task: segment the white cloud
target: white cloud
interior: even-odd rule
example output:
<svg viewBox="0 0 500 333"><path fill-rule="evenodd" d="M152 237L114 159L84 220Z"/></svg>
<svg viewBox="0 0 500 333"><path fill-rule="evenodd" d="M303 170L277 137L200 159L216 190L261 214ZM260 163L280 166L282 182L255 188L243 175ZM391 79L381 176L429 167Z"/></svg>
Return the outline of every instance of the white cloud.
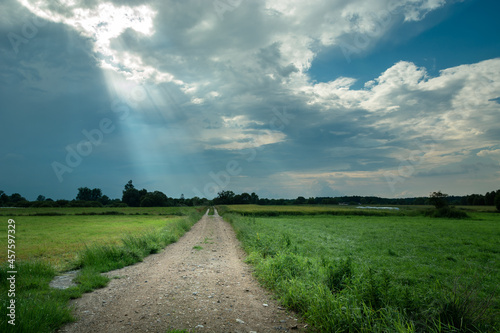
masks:
<svg viewBox="0 0 500 333"><path fill-rule="evenodd" d="M265 128L256 129L255 126L264 127L264 123L257 121L249 120L247 116L240 116L230 117L222 117L222 123L214 128L207 128L203 129L194 135L196 140L206 149L242 150L247 149L256 149L262 146L282 142L286 140L286 135L279 131Z"/></svg>
<svg viewBox="0 0 500 333"><path fill-rule="evenodd" d="M101 67L119 72L129 79L137 81L151 80L155 82L174 82L178 84L183 84L181 80L176 80L170 73L166 73L145 64L139 56L129 52L116 50L111 45L113 41L129 29L134 30L146 38L151 36L155 33L153 22L157 13L149 6L145 5L133 6L117 6L111 2L96 3L92 8L85 8L83 2L72 1L61 1L57 7L52 6L50 1L42 1L20 0L22 4L36 15L53 22L60 22L72 27L93 40L94 50L100 60Z"/></svg>
<svg viewBox="0 0 500 333"><path fill-rule="evenodd" d="M398 62L361 90L353 90L349 87L354 83L354 79L342 78L326 83L320 83L304 87L298 92L302 93L306 92L310 103L323 105L325 108L341 106L352 109L362 108L373 113L372 117L376 120L373 126L382 125L387 128L405 131L402 125L412 126L407 128L408 132L417 132L421 135L437 135L451 139L470 139L492 129L500 120L499 105L494 99L500 96L500 59L492 59L475 64L458 66L441 71L439 77L430 77L424 67L420 68L409 62Z"/></svg>
<svg viewBox="0 0 500 333"><path fill-rule="evenodd" d="M481 150L481 151L477 153L477 156L483 157L487 157L492 159L500 163L500 149L495 149L491 150Z"/></svg>

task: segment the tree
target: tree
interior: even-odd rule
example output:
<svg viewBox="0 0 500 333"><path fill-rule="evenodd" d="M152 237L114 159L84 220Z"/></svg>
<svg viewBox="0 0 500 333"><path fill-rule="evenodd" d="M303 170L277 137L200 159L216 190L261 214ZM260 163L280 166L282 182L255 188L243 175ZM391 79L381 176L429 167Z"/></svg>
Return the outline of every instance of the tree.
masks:
<svg viewBox="0 0 500 333"><path fill-rule="evenodd" d="M130 188L128 189L123 191L122 200L124 203L131 207L139 207L140 205L141 199L141 195L140 191L134 188Z"/></svg>
<svg viewBox="0 0 500 333"><path fill-rule="evenodd" d="M220 204L232 204L234 203L235 193L232 191L221 191L217 194L219 195L213 200L215 205Z"/></svg>
<svg viewBox="0 0 500 333"><path fill-rule="evenodd" d="M500 211L500 191L499 189L496 193L494 200L495 205L497 210Z"/></svg>
<svg viewBox="0 0 500 333"><path fill-rule="evenodd" d="M251 203L253 204L257 204L259 200L259 199L258 195L254 192L252 192L251 195Z"/></svg>
<svg viewBox="0 0 500 333"><path fill-rule="evenodd" d="M39 195L36 200L37 201L45 201L46 199L46 197L42 195Z"/></svg>
<svg viewBox="0 0 500 333"><path fill-rule="evenodd" d="M135 189L134 185L132 184L132 180L129 180L127 184L125 185L124 190L126 191L130 189Z"/></svg>
<svg viewBox="0 0 500 333"><path fill-rule="evenodd" d="M7 204L9 200L9 197L6 195L4 191L0 190L0 206L3 206Z"/></svg>
<svg viewBox="0 0 500 333"><path fill-rule="evenodd" d="M82 188L78 188L78 193L76 197L76 200L83 201L100 201L102 197L102 193L101 189L97 188L91 189L87 187L80 187Z"/></svg>
<svg viewBox="0 0 500 333"><path fill-rule="evenodd" d="M87 187L80 187L79 189L78 187L78 192L76 198L76 200L83 201L92 201L90 200L91 194L91 189Z"/></svg>
<svg viewBox="0 0 500 333"><path fill-rule="evenodd" d="M104 205L108 205L111 201L109 197L107 195L103 195L100 199L99 202Z"/></svg>
<svg viewBox="0 0 500 333"><path fill-rule="evenodd" d="M124 190L122 196L122 202L126 204L131 207L139 207L141 204L142 197L146 195L148 193L147 190L143 189L139 191L135 187L132 183L132 179L124 186Z"/></svg>
<svg viewBox="0 0 500 333"><path fill-rule="evenodd" d="M305 197L301 196L300 196L295 200L295 204L300 205L301 205L306 203L306 201Z"/></svg>
<svg viewBox="0 0 500 333"><path fill-rule="evenodd" d="M489 206L493 206L495 204L494 201L496 196L496 192L494 191L490 191L492 192L487 192L485 195L485 204Z"/></svg>
<svg viewBox="0 0 500 333"><path fill-rule="evenodd" d="M432 192L430 195L429 200L430 204L434 205L436 209L438 209L443 208L448 206L448 203L446 199L448 196L448 195L441 192L442 191L438 191L436 192Z"/></svg>
<svg viewBox="0 0 500 333"><path fill-rule="evenodd" d="M11 204L18 204L16 203L27 201L27 200L18 193L14 193L10 196L9 200Z"/></svg>
<svg viewBox="0 0 500 333"><path fill-rule="evenodd" d="M239 203L242 204L250 204L251 202L251 195L245 192L246 193L242 193L239 198Z"/></svg>
<svg viewBox="0 0 500 333"><path fill-rule="evenodd" d="M311 204L310 205L316 204L316 199L313 197L309 197L311 198L307 199L307 204Z"/></svg>
<svg viewBox="0 0 500 333"><path fill-rule="evenodd" d="M159 191L155 191L153 192L149 192L142 196L140 203L141 207L164 207L168 205L168 197L163 193Z"/></svg>

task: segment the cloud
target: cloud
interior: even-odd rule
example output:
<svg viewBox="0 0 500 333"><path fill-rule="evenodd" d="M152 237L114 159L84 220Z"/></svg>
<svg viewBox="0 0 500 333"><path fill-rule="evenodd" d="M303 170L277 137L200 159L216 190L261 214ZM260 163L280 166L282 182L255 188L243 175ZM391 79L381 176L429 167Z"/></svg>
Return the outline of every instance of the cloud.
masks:
<svg viewBox="0 0 500 333"><path fill-rule="evenodd" d="M499 120L498 105L494 100L500 88L500 82L497 78L500 73L500 59L492 59L475 64L458 66L441 71L439 77L430 77L425 68L419 68L412 63L403 61L395 64L379 76L365 85L365 89L359 90L349 89L355 79L340 78L330 82L303 87L298 93L306 93L310 104L321 106L325 110L341 107L352 110L363 109L370 112L368 117L374 120L373 127L399 132L398 137L404 133L414 137L428 135L451 139L469 139L470 144L477 144L477 138L488 131L490 124Z"/></svg>
<svg viewBox="0 0 500 333"><path fill-rule="evenodd" d="M477 156L482 157L486 157L491 159L499 163L500 163L500 149L491 149L487 150L482 150L477 153Z"/></svg>
<svg viewBox="0 0 500 333"><path fill-rule="evenodd" d="M117 127L84 163L95 167L112 155L110 166L124 165L123 173L148 173L149 181L160 179L162 163L178 175L186 164L195 165L197 181L209 181L208 173L220 171L230 159L239 159L245 173L233 179L234 185L249 188L253 185L249 178L258 179L260 190L274 193L272 186L283 186L298 195L302 185L310 193L346 193L349 188L362 190L367 185L373 195L380 186L387 187L384 175L388 171L397 173L401 162L410 159L421 161L407 181L443 165L453 171L473 156L492 159L495 153L487 154L498 142L495 125L499 123L500 59L493 59L446 69L433 76L427 69L408 61L399 61L365 83L354 77L338 76L333 67L330 82L313 82L308 74L318 54L334 47L364 53L406 22L418 22L431 12L446 5L443 0L367 1L319 1L312 3L295 0L226 2L233 5L224 13L210 1L149 1L19 0L23 7L51 23L24 47L25 52L16 56L9 53L8 63L0 66L2 87L12 87L24 93L27 101L9 101L24 112L22 116L10 115L11 121L37 114L36 101L43 100L43 110L56 120L36 130L37 137L49 130L56 133L44 149L51 160L60 159L66 145L79 143L82 129L90 129L104 117L112 118ZM4 31L22 31L22 25L9 18L0 24ZM16 12L22 10L11 1L0 5ZM119 108L128 108L127 117L123 116Z"/></svg>

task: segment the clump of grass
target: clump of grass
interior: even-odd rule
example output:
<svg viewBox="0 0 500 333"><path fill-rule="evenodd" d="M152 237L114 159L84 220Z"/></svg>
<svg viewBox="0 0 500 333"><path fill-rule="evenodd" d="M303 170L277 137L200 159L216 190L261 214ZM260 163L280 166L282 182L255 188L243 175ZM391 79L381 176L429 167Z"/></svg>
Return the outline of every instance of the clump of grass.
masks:
<svg viewBox="0 0 500 333"><path fill-rule="evenodd" d="M493 294L486 297L479 297L481 279L477 279L475 283L460 281L460 278L456 278L452 289L443 293L439 302L439 322L438 326L445 327L460 332L474 332L481 331L477 328L485 323L492 329L495 321L500 320L500 314L493 312Z"/></svg>
<svg viewBox="0 0 500 333"><path fill-rule="evenodd" d="M198 251L203 249L204 248L198 245L194 246L193 245L193 249Z"/></svg>
<svg viewBox="0 0 500 333"><path fill-rule="evenodd" d="M80 254L77 268L92 267L97 271L104 272L115 269L118 269L142 260L143 256L143 251L135 248L122 247L111 245L92 245L86 247Z"/></svg>
<svg viewBox="0 0 500 333"><path fill-rule="evenodd" d="M388 249L388 254L391 256L397 257L398 256L396 252L391 249Z"/></svg>
<svg viewBox="0 0 500 333"><path fill-rule="evenodd" d="M351 258L347 258L346 260L342 260L335 268L333 265L329 265L327 268L326 280L325 283L332 293L334 293L343 290L347 285L352 276L352 262Z"/></svg>
<svg viewBox="0 0 500 333"><path fill-rule="evenodd" d="M203 242L205 244L212 244L215 242L211 241L212 239L213 238L206 237L205 238Z"/></svg>

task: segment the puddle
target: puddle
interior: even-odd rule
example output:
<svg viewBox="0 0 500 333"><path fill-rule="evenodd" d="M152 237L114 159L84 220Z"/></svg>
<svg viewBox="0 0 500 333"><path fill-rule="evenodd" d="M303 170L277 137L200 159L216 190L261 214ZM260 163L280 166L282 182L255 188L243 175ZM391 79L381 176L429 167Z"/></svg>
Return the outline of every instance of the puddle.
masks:
<svg viewBox="0 0 500 333"><path fill-rule="evenodd" d="M60 289L66 289L77 285L73 281L73 280L77 275L79 272L79 270L75 270L73 271L69 271L64 273L64 274L57 276L50 282L49 286L53 288Z"/></svg>
<svg viewBox="0 0 500 333"><path fill-rule="evenodd" d="M376 206L378 207L363 206L359 206L355 208L364 209L378 209L395 210L399 210L399 208L397 207L380 207Z"/></svg>

